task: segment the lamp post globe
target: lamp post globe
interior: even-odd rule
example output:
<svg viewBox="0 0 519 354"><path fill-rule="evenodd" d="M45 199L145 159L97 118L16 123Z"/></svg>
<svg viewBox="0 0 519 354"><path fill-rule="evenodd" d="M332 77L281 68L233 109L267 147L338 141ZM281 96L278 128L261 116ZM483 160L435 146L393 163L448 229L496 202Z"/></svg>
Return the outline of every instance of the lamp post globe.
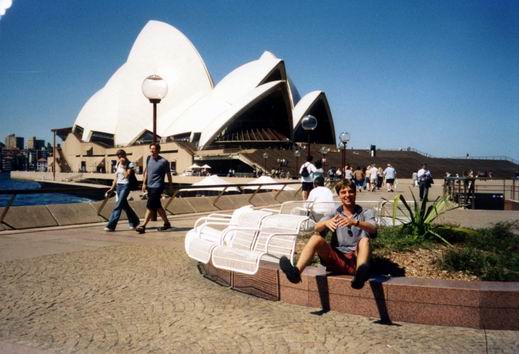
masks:
<svg viewBox="0 0 519 354"><path fill-rule="evenodd" d="M168 84L163 78L158 75L150 75L144 79L143 83L141 88L144 96L153 104L153 143L155 144L157 141L156 131L157 111L157 104L167 95L168 91Z"/></svg>
<svg viewBox="0 0 519 354"><path fill-rule="evenodd" d="M350 134L347 132L342 132L339 136L339 138L343 146L342 147L342 155L341 153L342 159L342 174L343 178L345 178L346 166L345 168L346 162L346 148L347 144L350 139Z"/></svg>
<svg viewBox="0 0 519 354"><path fill-rule="evenodd" d="M307 157L311 156L310 155L310 132L316 129L318 123L316 118L312 115L307 115L302 119L301 124L302 128L307 132L308 144L307 142L308 147L307 152Z"/></svg>

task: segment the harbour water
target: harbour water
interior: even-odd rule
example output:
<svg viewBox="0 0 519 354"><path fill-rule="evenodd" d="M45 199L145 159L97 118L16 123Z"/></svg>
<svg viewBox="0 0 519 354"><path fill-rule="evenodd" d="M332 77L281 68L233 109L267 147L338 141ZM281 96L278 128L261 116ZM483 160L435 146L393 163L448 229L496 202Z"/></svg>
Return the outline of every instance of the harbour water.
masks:
<svg viewBox="0 0 519 354"><path fill-rule="evenodd" d="M40 205L55 204L63 204L85 202L91 201L90 199L76 196L59 193L34 193L36 194L17 195L12 206ZM9 173L0 173L0 190L36 190L42 188L39 183L32 181L19 180L11 179ZM10 195L0 195L0 207L6 206L10 198Z"/></svg>

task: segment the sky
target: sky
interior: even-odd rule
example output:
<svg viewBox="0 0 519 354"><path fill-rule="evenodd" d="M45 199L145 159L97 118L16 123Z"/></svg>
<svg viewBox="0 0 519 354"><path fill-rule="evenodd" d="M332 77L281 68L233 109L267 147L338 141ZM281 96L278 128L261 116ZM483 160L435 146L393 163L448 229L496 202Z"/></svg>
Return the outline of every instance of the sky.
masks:
<svg viewBox="0 0 519 354"><path fill-rule="evenodd" d="M409 147L437 156L491 156L504 155L519 160L519 1L378 1L188 0L0 0L0 15L2 4L13 3L0 18L0 139L13 132L19 136L51 139L50 129L72 126L81 108L94 93L103 87L113 73L124 63L139 32L149 20L159 20L174 26L186 35L198 50L216 83L235 68L259 57L266 49L284 60L288 74L302 95L314 90L322 90L326 93L334 119L336 134L347 131L352 135L349 147L366 148L373 144L382 149Z"/></svg>

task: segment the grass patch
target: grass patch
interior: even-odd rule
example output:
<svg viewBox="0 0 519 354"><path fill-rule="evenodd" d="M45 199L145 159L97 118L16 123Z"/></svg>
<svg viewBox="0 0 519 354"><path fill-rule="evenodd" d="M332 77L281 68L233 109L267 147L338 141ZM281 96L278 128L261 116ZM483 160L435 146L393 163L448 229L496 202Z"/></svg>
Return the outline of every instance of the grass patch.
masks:
<svg viewBox="0 0 519 354"><path fill-rule="evenodd" d="M519 281L519 222L498 223L492 227L478 230L476 234L466 235L463 243L463 247L450 249L445 254L438 262L443 269L451 271L461 271L478 276L481 280L502 281Z"/></svg>
<svg viewBox="0 0 519 354"><path fill-rule="evenodd" d="M376 238L372 239L373 253L380 255L385 255L391 252L403 252L420 248L428 248L434 245L436 241L422 238L417 238L412 234L408 232L405 228L399 227L385 227L383 228L379 228Z"/></svg>

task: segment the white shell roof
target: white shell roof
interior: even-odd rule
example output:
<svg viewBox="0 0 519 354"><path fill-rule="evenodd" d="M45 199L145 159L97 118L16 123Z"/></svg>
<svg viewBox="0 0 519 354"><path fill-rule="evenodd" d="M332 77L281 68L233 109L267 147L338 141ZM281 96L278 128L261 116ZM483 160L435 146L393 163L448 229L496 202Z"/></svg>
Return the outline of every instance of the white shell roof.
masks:
<svg viewBox="0 0 519 354"><path fill-rule="evenodd" d="M190 41L180 32L170 25L156 21L149 21L140 33L131 50L127 62L120 67L101 90L96 93L84 106L76 119L75 124L84 128L83 140L87 140L91 130L115 134L115 144L126 145L131 141L146 127L152 127L152 107L148 100L143 96L141 89L142 81L151 74L158 74L168 82L168 94L162 101L158 107L158 130L159 136L161 128L170 124L164 117L164 112L177 111L187 108L212 89L213 82L201 57ZM171 120L175 115L169 114Z"/></svg>
<svg viewBox="0 0 519 354"><path fill-rule="evenodd" d="M146 130L152 131L152 106L141 92L142 80L152 74L161 75L168 83L168 94L157 107L157 134L162 137L188 133L200 133L199 148L207 147L223 128L233 121L239 114L279 88L285 89L287 106L293 110L293 127L295 128L304 115L321 95L321 91L313 91L301 99L297 90L286 74L284 61L267 51L260 57L237 68L227 75L213 88L213 82L205 64L193 44L179 31L168 24L156 21L149 21L138 36L125 63L113 74L104 87L94 94L83 107L74 123L84 128L83 140L88 141L92 131L114 134L116 145L128 145L135 141ZM266 82L277 69L281 74L273 77L276 81ZM292 119L290 111L288 119Z"/></svg>
<svg viewBox="0 0 519 354"><path fill-rule="evenodd" d="M232 107L238 104L238 106L242 103L245 96L250 96L250 92L256 89L260 83L283 61L270 53L266 52L259 59L247 63L234 70L226 76L216 85L214 89L201 98L197 103L189 108L177 119L172 121L172 123L162 131L163 136L175 135L190 132L196 132L207 131L207 126L215 126L214 121L227 121L230 117L225 118L226 112L235 111Z"/></svg>

